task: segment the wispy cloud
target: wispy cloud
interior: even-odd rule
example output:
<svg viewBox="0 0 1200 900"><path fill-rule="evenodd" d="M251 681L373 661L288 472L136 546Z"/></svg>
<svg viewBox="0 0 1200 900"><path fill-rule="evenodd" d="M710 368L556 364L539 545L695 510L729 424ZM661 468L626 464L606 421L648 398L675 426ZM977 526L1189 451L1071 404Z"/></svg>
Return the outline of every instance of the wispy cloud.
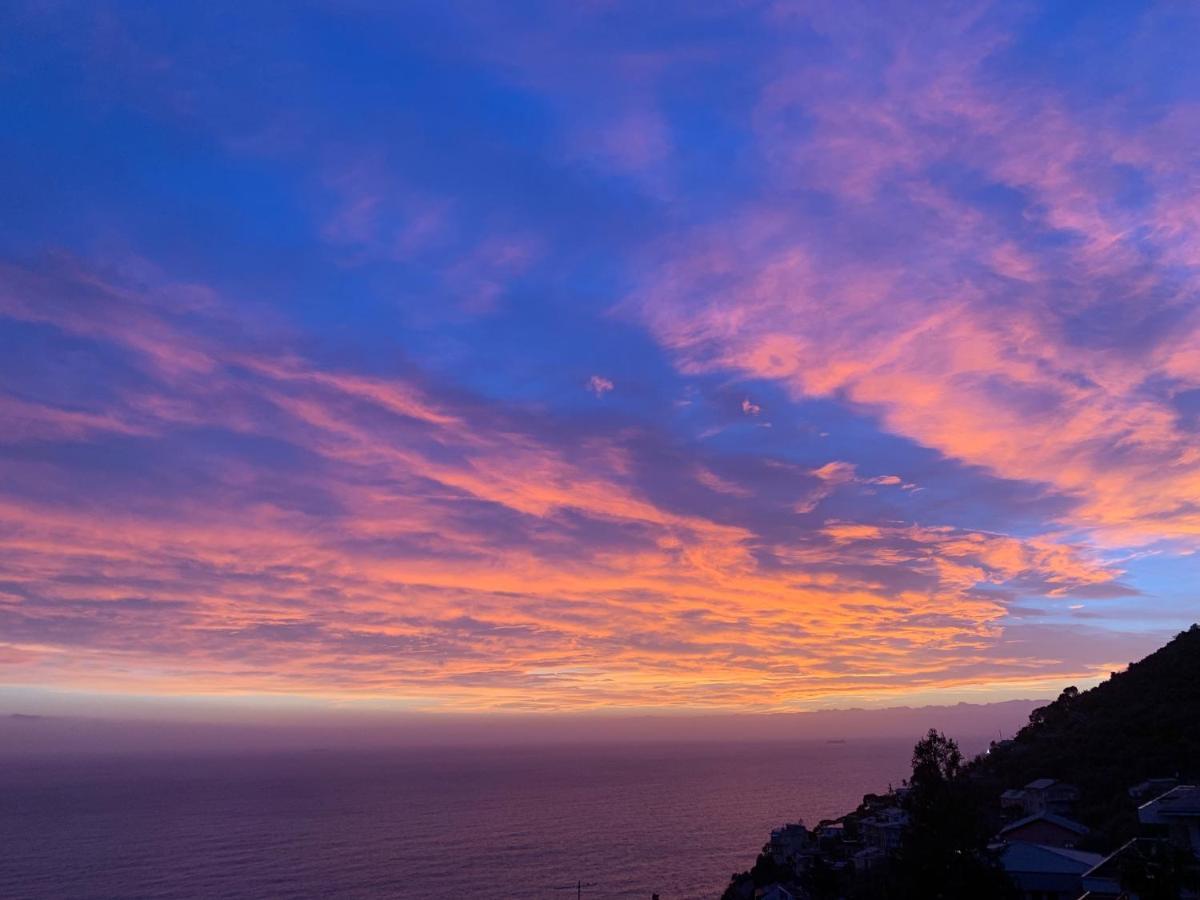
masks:
<svg viewBox="0 0 1200 900"><path fill-rule="evenodd" d="M1004 674L1008 665L985 654L1005 609L977 587L1025 581L1047 595L1077 585L1108 583L1121 574L1070 546L943 529L821 523L782 542L772 537L753 488L708 471L657 473L658 481L680 479L748 504L733 520L697 514L646 494L637 483L635 449L614 435L575 450L563 439L526 432L500 408L480 412L407 379L325 370L278 346L272 354L174 332L155 355L143 354L144 336L104 327L133 308L158 321L159 293L134 294L70 267L34 280L10 270L3 285L11 313L53 307L40 299L88 287L95 302L67 313L42 312L39 322L87 338L94 353L123 352L140 375L121 387L122 401L103 415L82 411L63 429L61 412L29 401L25 418L41 425L6 438L19 447L47 438L100 455L117 439L137 472L112 472L104 492L89 484L96 473L50 453L37 465L48 479L42 487L3 495L3 608L7 678L128 690L381 694L453 708L639 706L654 692L654 704L770 708L869 687L883 696L902 687L892 672L933 689ZM832 491L857 483L853 466L833 462L800 477L796 490ZM204 356L203 377L181 380L158 359ZM36 471L10 457L10 472ZM172 403L164 408L158 398L169 383Z"/></svg>
<svg viewBox="0 0 1200 900"><path fill-rule="evenodd" d="M586 387L590 392L594 393L597 397L601 397L606 393L611 392L614 388L613 382L609 379L602 376L593 374L588 380Z"/></svg>
<svg viewBox="0 0 1200 900"><path fill-rule="evenodd" d="M844 398L898 434L1008 478L1044 483L1079 501L1065 525L1094 529L1108 543L1195 538L1200 525L1193 433L1179 414L1179 399L1200 387L1194 347L1200 337L1193 273L1198 222L1182 209L1194 202L1175 124L1189 112L1171 106L1140 114L1133 96L1087 103L1018 72L998 78L996 66L1015 38L1014 25L974 14L936 24L881 19L854 34L838 31L833 59L783 68L763 88L754 119L772 180L823 193L841 221L862 226L840 234L793 204L752 200L721 224L697 227L688 240L674 239L675 257L638 290L640 313L689 370L736 370L784 384L795 397ZM1143 195L1124 201L1118 186L1134 181ZM885 38L892 51L871 57L872 43ZM819 13L805 24L834 28Z"/></svg>
<svg viewBox="0 0 1200 900"><path fill-rule="evenodd" d="M96 5L67 18L28 7L0 14L13 45L0 86L25 110L20 138L3 149L11 221L0 250L0 681L142 693L272 692L377 697L444 709L778 708L1017 685L1108 670L1103 651L1061 639L1085 617L1101 635L1184 625L1200 527L1200 307L1197 288L1196 97L1185 77L1200 28L1195 13L1166 5L1095 4L1080 12L990 2L931 13L927 4L775 4L642 8L626 4L447 4L428 16L400 7L330 11L291 7L231 18ZM345 53L319 54L334 16Z"/></svg>

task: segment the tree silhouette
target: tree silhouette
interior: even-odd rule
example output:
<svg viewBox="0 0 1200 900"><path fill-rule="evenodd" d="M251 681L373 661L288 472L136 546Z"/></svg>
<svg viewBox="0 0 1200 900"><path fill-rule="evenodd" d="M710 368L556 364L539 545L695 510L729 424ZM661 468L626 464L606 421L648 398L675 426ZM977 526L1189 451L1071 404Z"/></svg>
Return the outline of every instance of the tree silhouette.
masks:
<svg viewBox="0 0 1200 900"><path fill-rule="evenodd" d="M892 895L898 898L974 898L990 900L1016 896L1014 887L987 850L989 828L981 813L983 806L963 772L963 757L955 741L935 730L931 730L914 748L907 806L910 820L895 866Z"/></svg>

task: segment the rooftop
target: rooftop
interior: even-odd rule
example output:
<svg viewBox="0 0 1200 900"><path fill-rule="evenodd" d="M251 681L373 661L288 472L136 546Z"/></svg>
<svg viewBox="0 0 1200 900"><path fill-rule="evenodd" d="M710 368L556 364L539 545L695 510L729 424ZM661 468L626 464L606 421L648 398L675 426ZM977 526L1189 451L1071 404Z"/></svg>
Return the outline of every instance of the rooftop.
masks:
<svg viewBox="0 0 1200 900"><path fill-rule="evenodd" d="M1163 824L1162 818L1171 819L1181 817L1193 817L1200 816L1200 786L1190 785L1181 785L1141 805L1138 810L1139 819L1146 824Z"/></svg>
<svg viewBox="0 0 1200 900"><path fill-rule="evenodd" d="M1092 869L1102 862L1104 857L1098 854L1071 849L1060 848L1020 841L1015 841L1005 846L1001 853L1001 860L1005 870L1012 872L1039 873L1082 874Z"/></svg>
<svg viewBox="0 0 1200 900"><path fill-rule="evenodd" d="M1084 874L1084 888L1094 891L1104 891L1104 881L1119 884L1122 871L1130 865L1143 865L1146 861L1154 858L1161 850L1165 842L1149 838L1134 838L1123 845Z"/></svg>
<svg viewBox="0 0 1200 900"><path fill-rule="evenodd" d="M1010 824L998 832L999 837L1041 820L1052 824L1080 835L1088 834L1089 829L1085 826L1068 818L1050 813L1040 813L1022 818Z"/></svg>
<svg viewBox="0 0 1200 900"><path fill-rule="evenodd" d="M1056 779L1048 778L1040 778L1028 783L1025 787L1026 790L1045 790L1057 783Z"/></svg>

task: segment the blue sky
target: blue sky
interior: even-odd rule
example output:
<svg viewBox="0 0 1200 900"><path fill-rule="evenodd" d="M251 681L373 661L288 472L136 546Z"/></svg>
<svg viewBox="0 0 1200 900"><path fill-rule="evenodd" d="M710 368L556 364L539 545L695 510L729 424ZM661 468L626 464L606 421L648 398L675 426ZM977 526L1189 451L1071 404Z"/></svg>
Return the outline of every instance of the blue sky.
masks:
<svg viewBox="0 0 1200 900"><path fill-rule="evenodd" d="M1023 696L1101 677L1192 622L1200 509L1197 177L1200 83L1189 57L1200 30L1194 12L1169 4L514 4L86 4L10 3L0 18L0 97L10 126L0 143L0 561L0 682L9 689L145 696L370 702L431 711L765 710Z"/></svg>

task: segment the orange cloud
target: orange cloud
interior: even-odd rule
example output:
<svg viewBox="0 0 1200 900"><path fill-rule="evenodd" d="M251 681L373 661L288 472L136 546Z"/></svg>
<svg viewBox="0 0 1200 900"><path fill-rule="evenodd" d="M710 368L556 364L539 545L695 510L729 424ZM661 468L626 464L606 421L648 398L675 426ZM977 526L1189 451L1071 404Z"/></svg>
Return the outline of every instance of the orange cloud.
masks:
<svg viewBox="0 0 1200 900"><path fill-rule="evenodd" d="M935 21L904 8L866 18L785 3L772 11L780 28L799 22L829 39L833 60L780 59L759 92L752 118L768 190L735 214L662 242L661 259L631 300L638 315L676 353L683 372L735 371L785 384L795 397L847 400L893 432L1003 477L1042 484L1076 502L1063 526L1088 529L1109 545L1171 540L1192 549L1200 532L1200 460L1193 427L1182 421L1178 402L1200 388L1200 313L1195 304L1200 225L1193 140L1200 109L1194 102L1151 106L1132 94L1087 103L1034 76L997 78L995 66L1019 31L1022 11L981 7ZM797 212L794 190L819 195L828 205L818 217ZM1136 183L1139 196L1130 202L1120 186Z"/></svg>
<svg viewBox="0 0 1200 900"><path fill-rule="evenodd" d="M636 461L617 435L566 444L524 429L499 410L480 413L408 380L321 369L287 350L267 356L238 346L219 350L161 325L161 353L144 354L144 336L102 326L131 306L153 316L157 301L94 285L96 307L38 320L131 354L149 380L110 410L69 414L27 403L22 414L32 424L9 440L53 438L87 447L114 432L134 438L156 466L189 467L195 480L160 497L150 488L131 495L2 495L0 664L5 681L144 692L282 693L388 698L404 705L445 709L790 708L838 697L884 697L918 685L935 691L984 679L1025 679L1037 660L992 658L1004 604L985 590L1025 579L1047 593L1114 580L1120 573L1071 545L945 528L830 522L780 542L753 524L679 509L652 497L635 477ZM283 466L231 450L201 463L159 448L177 432L224 430L230 440L283 442L299 461ZM794 476L818 487L814 505L859 483L853 465L833 462ZM750 507L755 492L701 467L691 470L695 485ZM37 307L36 294L60 286L20 277L5 283L12 314ZM205 358L203 378L185 378L162 358ZM182 476L158 470L165 486Z"/></svg>

